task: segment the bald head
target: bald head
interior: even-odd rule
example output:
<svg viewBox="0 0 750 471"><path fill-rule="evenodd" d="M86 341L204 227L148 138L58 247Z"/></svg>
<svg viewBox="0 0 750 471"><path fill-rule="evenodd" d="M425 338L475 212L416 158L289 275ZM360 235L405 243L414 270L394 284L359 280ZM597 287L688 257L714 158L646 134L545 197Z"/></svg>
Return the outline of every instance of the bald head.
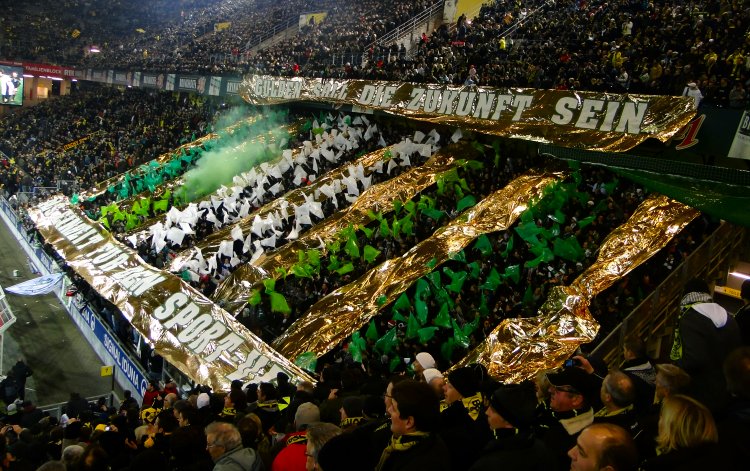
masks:
<svg viewBox="0 0 750 471"><path fill-rule="evenodd" d="M609 411L615 411L630 406L635 401L635 387L631 378L626 374L620 371L611 371L604 379L600 394L602 402Z"/></svg>
<svg viewBox="0 0 750 471"><path fill-rule="evenodd" d="M603 423L591 425L582 431L577 440L576 444L568 453L571 459L571 471L598 471L602 470L613 471L636 471L638 463L637 450L631 435L623 428L613 424Z"/></svg>

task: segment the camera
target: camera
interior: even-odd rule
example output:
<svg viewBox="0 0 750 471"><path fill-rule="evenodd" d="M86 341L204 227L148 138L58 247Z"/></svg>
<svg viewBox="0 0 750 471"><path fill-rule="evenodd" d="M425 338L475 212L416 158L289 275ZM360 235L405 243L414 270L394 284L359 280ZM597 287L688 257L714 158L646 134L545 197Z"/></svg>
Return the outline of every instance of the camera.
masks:
<svg viewBox="0 0 750 471"><path fill-rule="evenodd" d="M571 358L573 359L569 359L564 362L564 367L568 368L573 367L580 366L581 364L580 360L579 359L575 359Z"/></svg>

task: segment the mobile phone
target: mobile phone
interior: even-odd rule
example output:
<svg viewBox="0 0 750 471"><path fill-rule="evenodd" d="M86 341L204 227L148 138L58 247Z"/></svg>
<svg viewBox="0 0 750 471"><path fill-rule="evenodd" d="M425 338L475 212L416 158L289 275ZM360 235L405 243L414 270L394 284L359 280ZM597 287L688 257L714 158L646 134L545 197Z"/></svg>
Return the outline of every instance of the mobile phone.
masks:
<svg viewBox="0 0 750 471"><path fill-rule="evenodd" d="M573 358L566 360L564 363L564 367L568 368L578 366L580 366L580 361L577 359L571 359Z"/></svg>

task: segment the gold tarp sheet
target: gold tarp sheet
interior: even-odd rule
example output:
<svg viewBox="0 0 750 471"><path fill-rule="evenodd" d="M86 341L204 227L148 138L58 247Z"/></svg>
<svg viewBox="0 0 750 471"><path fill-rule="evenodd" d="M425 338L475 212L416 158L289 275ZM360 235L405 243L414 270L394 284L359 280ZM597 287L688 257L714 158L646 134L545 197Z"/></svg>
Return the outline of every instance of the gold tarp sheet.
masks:
<svg viewBox="0 0 750 471"><path fill-rule="evenodd" d="M394 200L407 201L429 186L435 183L439 176L455 166L455 155L465 155L471 151L469 144L457 143L440 150L421 166L412 168L396 177L376 185L363 192L351 206L328 217L305 233L298 239L273 252L266 253L254 263L243 265L220 284L213 296L214 300L222 300L226 309L235 313L244 306L251 294L254 285L264 279L275 276L276 268L288 268L298 261L298 251L317 248L325 252L325 243L333 241L337 234L350 225L366 224L370 222L367 211L380 212L392 211ZM382 149L366 157L375 161L382 158L386 149ZM214 242L213 246L215 251L219 242Z"/></svg>
<svg viewBox="0 0 750 471"><path fill-rule="evenodd" d="M556 368L576 350L580 344L592 341L600 328L588 310L591 299L655 254L700 213L696 210L663 195L652 195L641 204L628 221L609 234L601 246L597 260L568 287L560 286L553 288L537 317L522 319L506 319L498 325L483 343L471 352L454 367L477 363L484 364L494 378L504 382L518 382L531 378L539 371Z"/></svg>
<svg viewBox="0 0 750 471"><path fill-rule="evenodd" d="M117 241L98 224L90 221L75 207L68 205L64 197L57 196L30 210L29 214L44 238L65 260L67 264L81 276L102 296L117 306L133 327L151 343L159 354L196 382L211 385L215 390L228 389L231 381L235 379L258 382L272 380L280 370L292 378L310 380L306 373L276 352L208 299L175 276L145 264L134 252Z"/></svg>
<svg viewBox="0 0 750 471"><path fill-rule="evenodd" d="M479 235L508 229L527 208L530 202L541 197L543 191L549 184L562 179L563 173L544 173L531 171L509 183L506 187L493 193L447 225L440 228L429 238L418 244L401 257L392 259L371 270L354 282L336 290L316 303L305 315L290 326L273 344L285 357L293 359L305 352L312 352L319 356L330 350L365 324L378 313L378 298L385 295L387 303L392 301L418 279L433 269L427 264L435 258L438 265L444 262L452 255L460 251Z"/></svg>
<svg viewBox="0 0 750 471"><path fill-rule="evenodd" d="M549 143L572 148L620 152L629 150L649 138L655 138L665 142L690 121L695 114L695 103L687 97L660 96L572 91L524 89L499 89L476 86L457 87L445 85L359 80L337 80L294 77L247 76L240 87L240 95L249 103L256 105L268 105L301 101L357 106L428 122L454 126L487 134Z"/></svg>

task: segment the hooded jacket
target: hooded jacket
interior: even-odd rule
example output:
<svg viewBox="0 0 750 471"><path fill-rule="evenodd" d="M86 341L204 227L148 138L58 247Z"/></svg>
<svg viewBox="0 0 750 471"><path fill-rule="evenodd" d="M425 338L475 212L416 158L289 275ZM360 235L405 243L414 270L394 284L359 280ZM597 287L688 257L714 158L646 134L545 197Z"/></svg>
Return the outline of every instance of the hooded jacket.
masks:
<svg viewBox="0 0 750 471"><path fill-rule="evenodd" d="M259 471L263 469L262 462L255 451L250 448L244 448L240 446L228 452L219 457L214 466L213 471Z"/></svg>
<svg viewBox="0 0 750 471"><path fill-rule="evenodd" d="M728 354L741 344L741 335L735 320L724 308L713 302L707 293L688 293L681 302L682 313L680 317L673 347L670 357L691 376L691 391L695 398L714 411L720 409L727 399L726 384L722 370L723 363Z"/></svg>

